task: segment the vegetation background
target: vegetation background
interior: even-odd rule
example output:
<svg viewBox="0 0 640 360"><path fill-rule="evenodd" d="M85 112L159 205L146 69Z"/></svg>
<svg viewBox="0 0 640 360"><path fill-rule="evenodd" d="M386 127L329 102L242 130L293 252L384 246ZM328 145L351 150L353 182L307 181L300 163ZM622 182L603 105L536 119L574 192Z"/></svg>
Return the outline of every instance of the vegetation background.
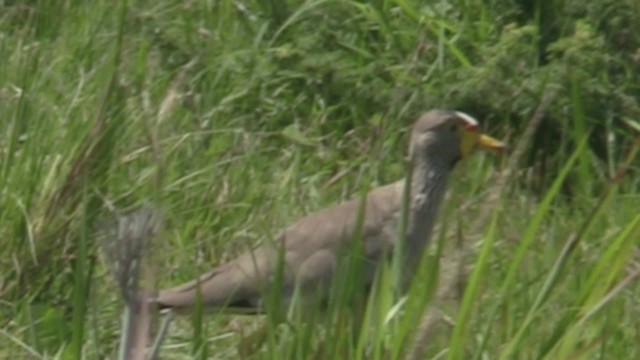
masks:
<svg viewBox="0 0 640 360"><path fill-rule="evenodd" d="M416 343L425 343L428 358L640 359L640 211L638 141L640 110L640 2L636 0L378 0L374 1L336 0L158 0L154 1L0 0L0 358L110 358L117 352L121 299L94 236L112 206L124 213L150 202L165 214L164 235L153 243L151 259L155 279L146 280L164 287L188 279L265 238L301 215L355 196L365 189L403 177L407 128L421 112L436 107L462 110L479 118L485 131L524 150L510 160L478 155L456 170L439 233L443 244L464 239L473 254L466 260L473 267L464 294L447 311L455 327L424 339L417 335L421 315L388 303L375 309L383 316L372 330L365 327L358 341L349 342L339 326L326 327L327 358L401 358ZM195 324L180 318L170 333L162 352L164 358L235 358L240 333L255 326L256 319L214 314ZM319 350L313 332L294 322L252 356L258 358L309 358ZM413 294L414 303L427 304L428 297ZM489 208L491 194L500 194Z"/></svg>

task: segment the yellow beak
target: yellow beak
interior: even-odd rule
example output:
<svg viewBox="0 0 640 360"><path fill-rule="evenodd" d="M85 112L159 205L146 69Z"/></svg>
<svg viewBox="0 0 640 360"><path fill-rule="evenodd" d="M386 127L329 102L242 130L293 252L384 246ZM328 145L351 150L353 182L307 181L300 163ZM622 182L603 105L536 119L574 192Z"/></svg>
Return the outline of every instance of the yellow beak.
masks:
<svg viewBox="0 0 640 360"><path fill-rule="evenodd" d="M484 150L499 152L506 150L507 146L502 142L494 138L479 132L475 129L460 128L461 148L462 157L464 158L474 152L478 147Z"/></svg>

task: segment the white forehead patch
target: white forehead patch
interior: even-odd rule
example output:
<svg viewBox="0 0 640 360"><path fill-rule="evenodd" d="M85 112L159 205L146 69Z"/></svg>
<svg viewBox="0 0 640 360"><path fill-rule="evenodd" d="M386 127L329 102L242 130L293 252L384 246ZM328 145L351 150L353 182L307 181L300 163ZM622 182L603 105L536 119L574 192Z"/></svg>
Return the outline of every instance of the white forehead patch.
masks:
<svg viewBox="0 0 640 360"><path fill-rule="evenodd" d="M463 112L455 111L455 114L460 118L464 120L467 124L467 126L473 127L477 127L479 125L477 120L471 116Z"/></svg>

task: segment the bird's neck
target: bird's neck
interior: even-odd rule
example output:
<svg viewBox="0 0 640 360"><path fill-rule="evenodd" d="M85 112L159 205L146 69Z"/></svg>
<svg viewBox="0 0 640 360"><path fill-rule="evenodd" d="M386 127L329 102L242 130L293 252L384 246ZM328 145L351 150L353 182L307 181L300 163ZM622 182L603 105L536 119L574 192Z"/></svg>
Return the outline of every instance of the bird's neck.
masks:
<svg viewBox="0 0 640 360"><path fill-rule="evenodd" d="M418 256L412 261L418 261L431 235L438 211L441 205L445 192L449 173L452 166L438 159L422 159L419 161L415 161L412 173L410 187L410 204L411 210L407 230L407 249L412 256Z"/></svg>
<svg viewBox="0 0 640 360"><path fill-rule="evenodd" d="M423 160L414 162L411 177L411 195L413 199L424 197L434 200L439 194L441 196L444 192L450 171L452 167L450 163L437 159L428 158Z"/></svg>

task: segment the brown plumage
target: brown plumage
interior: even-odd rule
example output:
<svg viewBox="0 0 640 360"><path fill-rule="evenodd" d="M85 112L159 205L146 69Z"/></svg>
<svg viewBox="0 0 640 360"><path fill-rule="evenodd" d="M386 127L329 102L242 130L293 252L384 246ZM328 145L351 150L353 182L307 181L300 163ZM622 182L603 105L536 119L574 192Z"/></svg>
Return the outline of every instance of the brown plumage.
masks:
<svg viewBox="0 0 640 360"><path fill-rule="evenodd" d="M303 299L314 300L318 294L326 296L342 257L349 252L356 235L361 199L354 199L308 215L287 228L273 241L264 243L260 246L186 284L160 291L154 300L160 308L171 308L177 310L187 310L195 304L199 296L204 307L247 307L258 311L263 304L263 295L268 291L279 271L281 275L281 300L288 303L297 285L302 291ZM410 185L409 208L403 274L409 281L429 239L445 190L449 173L456 163L479 147L492 150L500 150L505 146L499 141L477 132L477 122L470 116L460 112L433 110L422 115L414 125L411 136L409 152L413 167ZM364 273L365 285L370 285L383 256L388 255L392 252L397 237L405 180L401 180L373 190L367 194L361 231L362 249L366 262Z"/></svg>

